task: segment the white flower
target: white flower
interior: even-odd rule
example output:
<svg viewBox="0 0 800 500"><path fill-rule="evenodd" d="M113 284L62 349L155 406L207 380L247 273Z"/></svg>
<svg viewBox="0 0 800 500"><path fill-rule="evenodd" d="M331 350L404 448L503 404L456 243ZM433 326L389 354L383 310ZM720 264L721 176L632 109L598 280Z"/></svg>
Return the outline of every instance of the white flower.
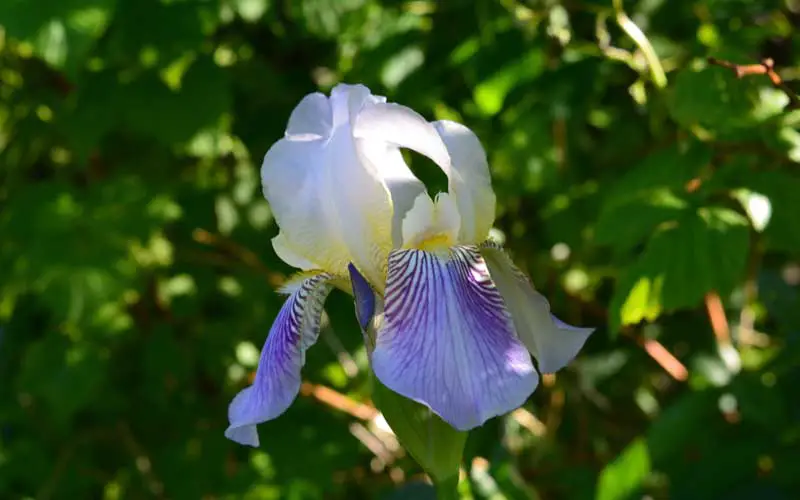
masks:
<svg viewBox="0 0 800 500"><path fill-rule="evenodd" d="M424 404L456 428L464 431L522 405L540 380L530 355L536 358L540 372L553 372L565 366L577 353L593 329L570 327L550 315L549 305L498 246L485 242L494 220L495 204L485 152L476 136L465 126L449 121L429 122L412 110L372 95L365 86L337 85L329 98L319 93L307 95L292 112L285 136L266 153L262 168L263 188L281 230L272 245L285 262L306 271L287 286L288 298L275 321L263 349L254 384L238 394L230 406L228 437L244 444L258 445L255 425L280 415L298 394L305 350L316 341L324 301L334 284L351 276L362 328L374 304L373 289L384 304L383 317L370 360L376 376L390 389ZM403 160L400 148L408 148L431 158L448 176L448 192L431 197Z"/></svg>

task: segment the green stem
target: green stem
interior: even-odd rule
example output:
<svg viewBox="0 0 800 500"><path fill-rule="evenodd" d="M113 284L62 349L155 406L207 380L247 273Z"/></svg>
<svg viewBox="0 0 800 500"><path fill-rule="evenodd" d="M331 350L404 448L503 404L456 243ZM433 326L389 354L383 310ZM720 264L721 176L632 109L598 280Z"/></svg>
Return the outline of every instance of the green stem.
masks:
<svg viewBox="0 0 800 500"><path fill-rule="evenodd" d="M458 473L442 480L434 480L434 485L436 490L437 500L458 500L460 497L458 493L458 486L459 478Z"/></svg>
<svg viewBox="0 0 800 500"><path fill-rule="evenodd" d="M622 0L614 0L613 4L616 16L616 20L621 29L632 39L643 53L649 67L652 79L657 88L662 89L667 86L667 79L662 65L649 40L639 27L630 19L623 9L623 4Z"/></svg>

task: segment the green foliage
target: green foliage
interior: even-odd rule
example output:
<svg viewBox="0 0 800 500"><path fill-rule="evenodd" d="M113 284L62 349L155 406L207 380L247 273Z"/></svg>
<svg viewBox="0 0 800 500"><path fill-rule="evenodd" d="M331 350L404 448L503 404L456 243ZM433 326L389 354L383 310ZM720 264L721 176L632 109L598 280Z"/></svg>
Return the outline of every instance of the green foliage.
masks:
<svg viewBox="0 0 800 500"><path fill-rule="evenodd" d="M684 210L676 220L660 221L649 227L656 232L649 238L643 251L636 261L632 263L618 285L611 301L611 311L618 311L617 316L611 316L610 327L615 330L621 325L638 323L644 320L654 321L664 309L671 310L699 305L706 293L714 291L729 294L741 279L744 272L748 250L748 224L746 218L734 211L722 208L713 209L701 208L696 211Z"/></svg>
<svg viewBox="0 0 800 500"><path fill-rule="evenodd" d="M468 436L458 494L463 498L797 498L800 494L800 404L795 392L800 375L800 174L800 111L788 109L789 98L764 75L735 76L732 70L707 63L707 56L749 65L771 56L780 75L795 91L800 40L791 30L800 18L797 2L756 0L618 1L141 0L1 0L0 5L0 499L157 498L336 499L433 497L416 464L375 417L367 359L350 297L335 292L326 306L330 321L307 359L304 390L284 416L261 426L262 448L243 448L224 439L227 403L251 378L263 340L283 300L273 291L291 271L270 248L277 229L259 186L258 165L303 94L357 81L434 119L456 119L476 130L488 153L498 201L497 227L518 264L547 296L556 315L571 324L600 326L574 364L545 381L521 412L491 421ZM443 179L432 164L410 155L413 171L436 186Z"/></svg>
<svg viewBox="0 0 800 500"><path fill-rule="evenodd" d="M455 430L428 409L418 403L402 397L388 389L373 376L372 399L402 444L434 481L445 485L454 480L453 488L457 484L460 463L468 433Z"/></svg>

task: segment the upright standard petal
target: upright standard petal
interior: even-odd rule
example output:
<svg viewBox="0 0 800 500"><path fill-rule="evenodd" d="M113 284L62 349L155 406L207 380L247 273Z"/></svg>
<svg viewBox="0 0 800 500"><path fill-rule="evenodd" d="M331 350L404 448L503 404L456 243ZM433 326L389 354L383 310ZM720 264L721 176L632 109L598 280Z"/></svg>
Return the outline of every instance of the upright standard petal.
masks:
<svg viewBox="0 0 800 500"><path fill-rule="evenodd" d="M382 178L372 165L362 163L357 154L352 132L351 122L363 107L380 104L382 98L371 95L366 87L340 85L335 88L329 100L318 94L307 96L294 111L290 119L286 137L277 142L266 154L261 171L263 188L281 231L280 238L274 242L275 248L291 264L301 264L303 269L320 269L346 276L348 263L354 262L373 283L383 283L386 255L392 246L392 205L390 195Z"/></svg>
<svg viewBox="0 0 800 500"><path fill-rule="evenodd" d="M394 248L402 246L402 237L401 230L403 218L412 207L417 197L426 192L425 185L415 176L406 163L400 150L396 145L378 141L360 140L357 150L361 162L378 172L390 193L393 206L392 237Z"/></svg>
<svg viewBox="0 0 800 500"><path fill-rule="evenodd" d="M444 142L452 161L450 168L445 171L449 181L449 192L455 199L462 221L459 238L460 242L466 244L478 244L485 240L494 222L496 198L492 189L486 154L477 136L466 126L450 121L435 121L433 125Z"/></svg>
<svg viewBox="0 0 800 500"><path fill-rule="evenodd" d="M427 156L445 170L449 169L450 159L446 147L433 126L420 115L407 107L391 103L378 103L364 107L359 114L353 126L359 156L364 164L372 165L381 175L390 192L394 206L394 214L392 226L394 248L401 246L401 225L406 213L410 210L419 195L426 192L424 184L415 177L405 162L399 148L407 148Z"/></svg>
<svg viewBox="0 0 800 500"><path fill-rule="evenodd" d="M354 134L359 144L385 143L414 150L432 159L448 176L450 194L455 198L462 220L466 222L461 227L459 241L465 244L478 244L485 240L494 221L496 199L492 189L486 154L476 135L467 127L451 121L426 122L422 116L408 108L390 103L381 103L365 107L354 125ZM366 161L378 165L388 163L380 155L386 156L382 150L363 152ZM396 217L395 222L402 219Z"/></svg>
<svg viewBox="0 0 800 500"><path fill-rule="evenodd" d="M354 137L361 141L377 141L392 144L398 147L408 148L428 157L444 169L448 168L451 161L447 148L434 127L419 114L407 107L392 103L377 103L366 107L359 113L353 126Z"/></svg>
<svg viewBox="0 0 800 500"><path fill-rule="evenodd" d="M287 126L285 134L287 137L291 137L295 140L312 140L327 137L330 133L333 127L333 117L327 97L319 92L315 92L304 97L291 114Z"/></svg>
<svg viewBox="0 0 800 500"><path fill-rule="evenodd" d="M441 257L419 250L396 250L390 255L385 299L384 320L378 332L376 346L372 359L374 372L384 385L402 395L426 405L456 429L465 430L481 425L490 418L510 411L522 405L538 384L538 377L528 352L515 336L511 320L500 296L476 247L453 247L449 256Z"/></svg>
<svg viewBox="0 0 800 500"><path fill-rule="evenodd" d="M256 425L275 418L284 412L297 396L301 383L300 371L305 361L305 351L317 341L324 302L332 288L330 274L320 274L306 279L287 290L291 292L273 324L263 348L253 384L239 392L229 406L228 415L230 425L225 432L226 437L241 444L259 446L259 440Z"/></svg>
<svg viewBox="0 0 800 500"><path fill-rule="evenodd" d="M500 249L490 245L481 249L491 277L498 289L513 320L518 336L535 358L542 373L554 373L568 364L577 354L595 328L583 328L570 326L558 319L550 313L550 306L545 297L536 291L528 278L516 267L508 256Z"/></svg>

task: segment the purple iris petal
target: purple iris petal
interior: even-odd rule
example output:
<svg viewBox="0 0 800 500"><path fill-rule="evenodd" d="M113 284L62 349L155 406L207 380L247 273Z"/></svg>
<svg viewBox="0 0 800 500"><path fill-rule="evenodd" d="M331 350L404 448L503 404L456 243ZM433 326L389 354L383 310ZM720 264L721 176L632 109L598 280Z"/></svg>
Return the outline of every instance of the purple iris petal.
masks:
<svg viewBox="0 0 800 500"><path fill-rule="evenodd" d="M275 418L284 412L291 404L298 394L301 382L300 372L305 360L305 351L317 341L324 302L332 288L329 274L320 274L307 279L287 298L272 326L261 353L254 383L237 394L229 406L228 416L230 424L225 433L226 437L241 444L259 446L259 439L255 425Z"/></svg>
<svg viewBox="0 0 800 500"><path fill-rule="evenodd" d="M449 256L440 256L420 250L395 250L390 255L385 301L384 322L378 332L376 347L372 357L374 373L385 385L396 392L426 405L458 430L466 430L479 426L492 417L506 413L522 405L538 384L538 377L526 348L516 338L510 317L476 246L452 247Z"/></svg>
<svg viewBox="0 0 800 500"><path fill-rule="evenodd" d="M348 268L350 275L352 288L355 301L357 319L362 330L367 330L368 326L374 315L376 306L375 301L375 295L372 289L362 274L357 270L353 264L349 264Z"/></svg>

